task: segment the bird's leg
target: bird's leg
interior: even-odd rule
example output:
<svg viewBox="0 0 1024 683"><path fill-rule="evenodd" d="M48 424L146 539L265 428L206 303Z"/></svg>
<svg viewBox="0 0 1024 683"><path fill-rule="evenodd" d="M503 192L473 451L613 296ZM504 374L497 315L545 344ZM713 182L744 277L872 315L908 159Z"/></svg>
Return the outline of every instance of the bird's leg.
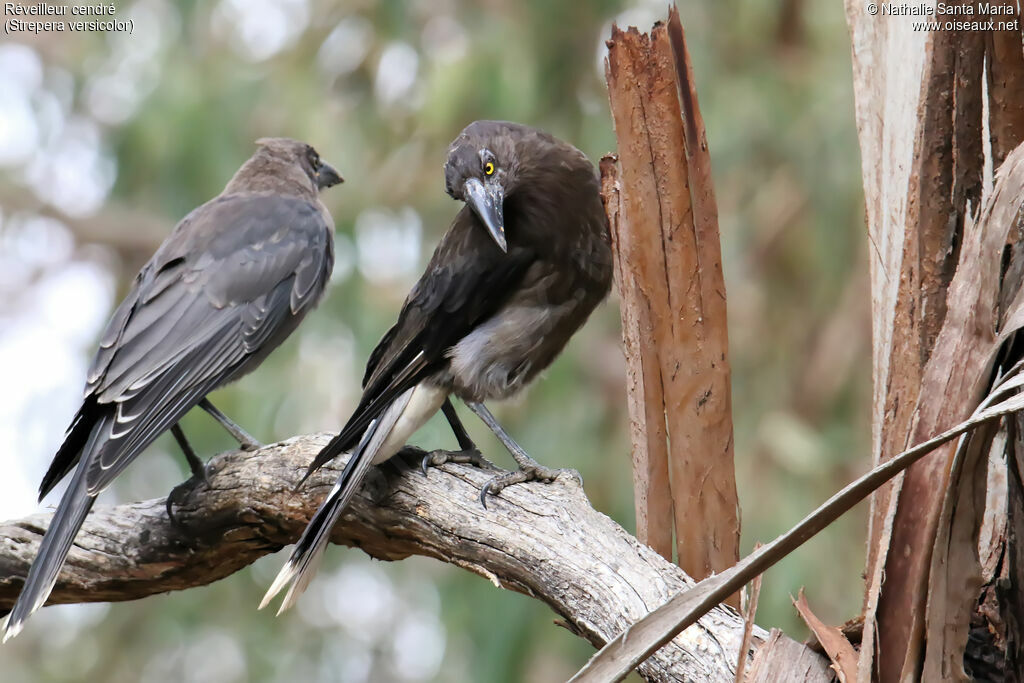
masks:
<svg viewBox="0 0 1024 683"><path fill-rule="evenodd" d="M184 454L190 468L192 476L204 484L209 484L205 465L195 452L180 425L176 423L169 429ZM171 490L166 500L166 509L168 516L176 526L177 522L172 512L172 505L176 503L179 492L187 482L183 482Z"/></svg>
<svg viewBox="0 0 1024 683"><path fill-rule="evenodd" d="M466 405L480 418L503 444L518 464L519 469L493 478L482 487L480 501L486 509L486 497L488 493L497 495L505 488L511 485L531 481L553 482L561 473L569 473L583 484L579 473L571 469L556 469L543 466L528 455L505 431L486 407L481 402L467 401Z"/></svg>
<svg viewBox="0 0 1024 683"><path fill-rule="evenodd" d="M505 431L490 412L483 404L478 402L469 401L465 404L480 418L503 444L515 460L521 469L544 469L541 465L526 453Z"/></svg>
<svg viewBox="0 0 1024 683"><path fill-rule="evenodd" d="M205 482L206 476L205 464L198 456L187 439L182 429L178 423L171 427L171 432L182 451L187 461L193 476Z"/></svg>
<svg viewBox="0 0 1024 683"><path fill-rule="evenodd" d="M421 462L421 471L426 476L428 467L441 465L448 462L470 464L483 469L496 469L494 465L484 458L466 430L455 410L450 398L446 398L442 406L442 410L450 425L461 449L453 452L440 449L426 453Z"/></svg>
<svg viewBox="0 0 1024 683"><path fill-rule="evenodd" d="M449 423L461 449L465 451L472 450L478 450L457 414L450 398L446 398L442 406L442 411Z"/></svg>
<svg viewBox="0 0 1024 683"><path fill-rule="evenodd" d="M208 399L204 398L198 405L215 419L239 444L242 450L251 451L261 448L262 444L231 420L212 404Z"/></svg>

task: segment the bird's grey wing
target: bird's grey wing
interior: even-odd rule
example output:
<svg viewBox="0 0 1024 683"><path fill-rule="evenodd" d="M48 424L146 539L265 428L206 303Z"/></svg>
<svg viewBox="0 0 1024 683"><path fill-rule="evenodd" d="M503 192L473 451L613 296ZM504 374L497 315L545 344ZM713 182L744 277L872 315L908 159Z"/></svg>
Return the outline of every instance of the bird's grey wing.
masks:
<svg viewBox="0 0 1024 683"><path fill-rule="evenodd" d="M333 256L329 226L317 207L303 200L259 195L218 198L193 213L146 267L110 325L88 385L99 404L115 407L115 419L105 442L90 457L86 481L90 494L102 490L136 455L214 388L239 376L281 342L320 297L330 273Z"/></svg>
<svg viewBox="0 0 1024 683"><path fill-rule="evenodd" d="M392 400L447 363L446 352L482 321L491 316L515 290L518 284L537 256L532 250L512 246L507 253L501 253L467 210L459 214L452 228L439 245L425 271L407 298L397 322L386 334L371 354L367 367L364 390L359 404L341 432L321 452L310 466L309 472L314 471L333 457L354 447L371 420L379 416Z"/></svg>

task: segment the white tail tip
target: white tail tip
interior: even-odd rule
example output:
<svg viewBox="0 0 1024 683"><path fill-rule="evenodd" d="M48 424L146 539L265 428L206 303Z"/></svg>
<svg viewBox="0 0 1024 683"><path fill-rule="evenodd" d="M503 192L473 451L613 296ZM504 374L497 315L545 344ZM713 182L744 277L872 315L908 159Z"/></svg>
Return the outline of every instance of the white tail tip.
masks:
<svg viewBox="0 0 1024 683"><path fill-rule="evenodd" d="M23 628L24 622L20 621L12 624L9 616L4 622L2 639L0 643L5 643L19 634Z"/></svg>
<svg viewBox="0 0 1024 683"><path fill-rule="evenodd" d="M260 602L258 609L263 610L276 596L295 576L298 570L297 564L290 559L280 571L270 587ZM278 614L281 614L279 609Z"/></svg>

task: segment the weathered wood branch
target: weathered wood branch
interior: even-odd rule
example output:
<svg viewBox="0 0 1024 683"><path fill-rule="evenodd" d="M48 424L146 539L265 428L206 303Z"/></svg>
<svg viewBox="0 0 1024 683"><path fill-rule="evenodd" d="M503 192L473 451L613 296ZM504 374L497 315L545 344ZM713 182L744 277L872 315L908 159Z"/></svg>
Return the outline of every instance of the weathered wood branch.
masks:
<svg viewBox="0 0 1024 683"><path fill-rule="evenodd" d="M680 570L591 507L583 491L573 481L517 486L506 490L484 511L477 500L481 485L493 473L449 464L424 476L408 465L418 463L417 449L410 449L371 475L331 540L359 548L378 559L395 560L414 554L437 558L488 578L493 584L539 598L556 611L573 631L598 647L693 582ZM296 539L339 472L337 462L318 473L298 493L292 490L308 463L326 441L326 435L297 437L252 453L235 451L212 458L208 486L191 481L180 488L173 509L177 526L168 518L163 499L116 506L97 506L80 533L50 603L121 601L209 584L227 576ZM741 617L728 607L718 607L639 668L646 680L732 681L744 625ZM0 525L0 612L10 609L50 516L41 514ZM754 648L767 639L763 630L755 630Z"/></svg>

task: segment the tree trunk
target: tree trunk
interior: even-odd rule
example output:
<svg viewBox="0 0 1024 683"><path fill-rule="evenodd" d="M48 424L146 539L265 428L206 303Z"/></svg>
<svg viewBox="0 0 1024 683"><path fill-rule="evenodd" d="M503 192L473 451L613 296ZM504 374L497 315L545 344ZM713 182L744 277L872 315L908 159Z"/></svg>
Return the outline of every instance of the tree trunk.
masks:
<svg viewBox="0 0 1024 683"><path fill-rule="evenodd" d="M1011 246L1016 243L1015 202L1008 198L994 206L997 214L977 223L981 202L991 194L991 172L1023 138L1024 120L1019 86L1024 76L1020 28L1010 32L914 31L913 17L870 15L862 2L846 2L853 47L854 82L871 254L874 380L873 459L879 462L967 417L991 387L993 367L1012 365L1012 328L1006 305L1020 290L1020 280L1004 277L1021 264ZM972 436L971 445L958 453L956 443L918 463L872 498L869 533L864 633L859 669L861 681L875 675L883 681L962 677L969 623L988 591L981 584L996 580L996 568L983 569L981 557L1001 557L1007 534L998 532L983 540L989 546L978 552L980 524L987 508L1001 530L1007 520L1006 459L1013 460L1016 443L993 433ZM959 599L971 604L964 616L952 603ZM1005 605L986 609L989 614L1005 613ZM983 83L986 66L989 78L986 102ZM989 473L989 462L1003 473ZM996 457L988 458L995 438Z"/></svg>

